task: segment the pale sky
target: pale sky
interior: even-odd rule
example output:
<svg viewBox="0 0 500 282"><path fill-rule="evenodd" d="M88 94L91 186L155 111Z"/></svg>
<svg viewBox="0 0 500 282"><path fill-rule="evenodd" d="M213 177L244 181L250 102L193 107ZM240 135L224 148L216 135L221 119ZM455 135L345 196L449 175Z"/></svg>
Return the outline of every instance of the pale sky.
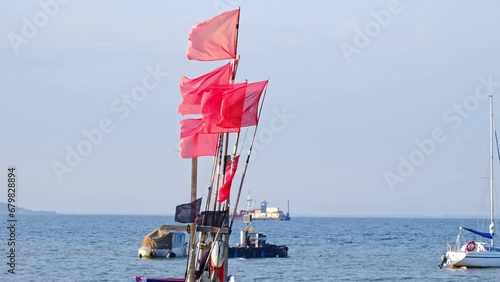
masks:
<svg viewBox="0 0 500 282"><path fill-rule="evenodd" d="M500 29L498 1L391 1L277 1L251 0L181 1L158 0L144 1L49 0L29 1L0 0L0 81L2 97L0 115L0 183L6 183L8 165L16 165L18 172L18 205L35 210L53 210L63 213L173 214L176 205L190 201L190 160L179 159L178 150L181 116L176 112L180 101L179 82L180 76L196 77L226 63L189 61L186 57L187 36L191 27L224 11L241 7L238 53L241 57L237 81L270 79L254 155L250 163L243 190L244 198L248 192L259 202L264 200L285 210L288 199L292 215L319 216L456 216L477 212L488 175L488 92L500 93ZM206 193L211 158L200 158L199 195ZM68 157L68 152L79 148L86 154L79 159ZM147 88L146 94L125 103L136 90ZM72 172L55 173L54 163L68 167ZM103 134L91 144L87 136L99 129ZM0 197L5 202L8 187L4 184Z"/></svg>

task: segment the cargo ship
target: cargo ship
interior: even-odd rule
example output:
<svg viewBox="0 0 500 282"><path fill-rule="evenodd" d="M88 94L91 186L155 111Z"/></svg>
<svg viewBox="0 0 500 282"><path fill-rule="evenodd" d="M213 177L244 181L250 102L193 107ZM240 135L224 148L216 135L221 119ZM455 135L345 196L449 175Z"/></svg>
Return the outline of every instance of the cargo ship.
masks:
<svg viewBox="0 0 500 282"><path fill-rule="evenodd" d="M289 213L289 200L288 203L287 212L285 213L277 207L269 207L266 200L262 201L259 208L251 208L254 201L249 194L247 198L247 210L239 210L236 216L238 218L243 219L245 215L251 216L251 220L281 220L288 221L291 219Z"/></svg>

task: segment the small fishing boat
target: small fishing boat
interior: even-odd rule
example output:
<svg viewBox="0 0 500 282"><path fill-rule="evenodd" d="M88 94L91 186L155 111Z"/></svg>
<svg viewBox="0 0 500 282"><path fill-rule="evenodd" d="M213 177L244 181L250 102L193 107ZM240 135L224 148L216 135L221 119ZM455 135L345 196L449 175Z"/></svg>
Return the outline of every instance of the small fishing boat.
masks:
<svg viewBox="0 0 500 282"><path fill-rule="evenodd" d="M185 257L187 256L187 249L186 233L177 231L167 230L161 226L145 236L142 242L141 246L138 251L139 258L162 258Z"/></svg>
<svg viewBox="0 0 500 282"><path fill-rule="evenodd" d="M230 246L229 249L228 256L231 258L258 258L281 257L288 257L288 249L289 249L287 245L280 245L270 244L266 242L266 237L263 233L257 232L251 232L252 229L245 229L240 231L240 243L235 246Z"/></svg>
<svg viewBox="0 0 500 282"><path fill-rule="evenodd" d="M257 258L280 257L288 257L288 245L277 245L266 243L266 235L260 232L254 232L252 224L253 217L249 212L252 202L250 195L247 196L247 213L241 216L246 225L244 229L240 230L240 242L235 246L230 246L229 249L228 256L234 258L240 257L243 258Z"/></svg>

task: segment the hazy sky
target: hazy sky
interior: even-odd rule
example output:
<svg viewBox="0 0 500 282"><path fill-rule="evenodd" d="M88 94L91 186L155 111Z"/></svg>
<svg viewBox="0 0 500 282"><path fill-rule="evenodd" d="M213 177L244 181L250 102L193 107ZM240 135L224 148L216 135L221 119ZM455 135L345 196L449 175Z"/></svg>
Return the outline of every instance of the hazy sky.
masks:
<svg viewBox="0 0 500 282"><path fill-rule="evenodd" d="M481 201L488 173L488 92L500 93L500 29L498 1L372 1L275 1L251 0L181 1L138 1L50 0L28 1L2 0L0 12L0 81L2 99L0 103L0 183L4 183L0 198L4 202L7 195L7 166L16 165L18 172L18 205L37 210L52 210L68 213L173 214L176 205L189 201L190 161L180 159L177 152L180 128L177 107L180 102L179 82L180 76L197 77L227 62L189 62L186 57L187 36L191 27L226 10L241 7L238 53L242 55L237 80L270 80L254 157L250 164L243 193L250 191L253 198L284 209L290 199L291 215L452 216L476 212ZM211 158L200 159L199 194L205 194ZM68 168L57 174L54 168L60 164ZM82 159L67 156L78 150Z"/></svg>

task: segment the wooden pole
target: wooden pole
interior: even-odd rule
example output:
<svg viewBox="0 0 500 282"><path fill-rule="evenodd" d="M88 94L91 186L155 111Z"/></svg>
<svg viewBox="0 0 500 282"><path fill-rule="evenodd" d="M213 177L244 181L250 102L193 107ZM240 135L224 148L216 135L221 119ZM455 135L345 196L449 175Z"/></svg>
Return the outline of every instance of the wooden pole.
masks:
<svg viewBox="0 0 500 282"><path fill-rule="evenodd" d="M188 270L187 277L186 281L191 282L195 282L195 274L196 254L195 250L196 240L196 232L197 228L196 223L190 223L190 239L189 244L190 248L189 259L189 265ZM198 160L195 156L192 160L191 183L191 202L197 201L197 174Z"/></svg>

